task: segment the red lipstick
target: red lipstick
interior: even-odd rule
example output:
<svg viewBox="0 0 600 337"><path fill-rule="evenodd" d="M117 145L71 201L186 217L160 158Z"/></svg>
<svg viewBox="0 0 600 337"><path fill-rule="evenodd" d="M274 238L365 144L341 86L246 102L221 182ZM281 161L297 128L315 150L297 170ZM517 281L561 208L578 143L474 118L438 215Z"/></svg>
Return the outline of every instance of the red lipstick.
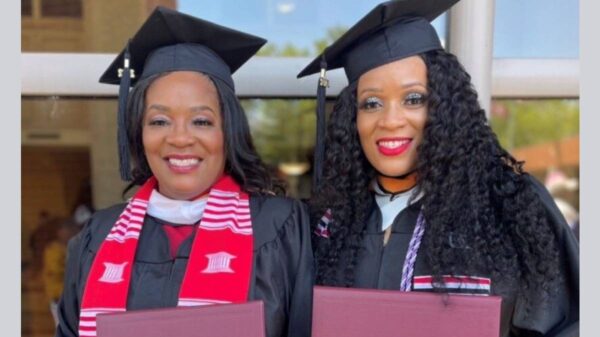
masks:
<svg viewBox="0 0 600 337"><path fill-rule="evenodd" d="M412 143L412 138L402 137L395 137L393 138L384 138L378 139L376 143L377 145L378 151L382 154L386 156L396 156L400 155L405 152L409 149Z"/></svg>

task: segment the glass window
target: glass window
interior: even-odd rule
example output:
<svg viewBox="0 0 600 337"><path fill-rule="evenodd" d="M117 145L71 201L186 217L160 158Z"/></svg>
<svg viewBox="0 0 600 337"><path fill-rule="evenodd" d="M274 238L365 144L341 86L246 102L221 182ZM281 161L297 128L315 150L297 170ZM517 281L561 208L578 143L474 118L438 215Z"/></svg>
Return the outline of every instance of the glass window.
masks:
<svg viewBox="0 0 600 337"><path fill-rule="evenodd" d="M61 17L82 18L82 0L41 0L41 11L42 17Z"/></svg>
<svg viewBox="0 0 600 337"><path fill-rule="evenodd" d="M46 130L44 131L69 129L82 130L88 130L89 120L89 114L86 108L87 100L77 99L67 99L55 96L49 97L28 98L22 100L21 111L21 126L23 130Z"/></svg>
<svg viewBox="0 0 600 337"><path fill-rule="evenodd" d="M562 140L579 135L579 100L543 99L537 100L531 99L527 100L497 99L492 102L491 115L491 124L501 143L506 149L511 150Z"/></svg>
<svg viewBox="0 0 600 337"><path fill-rule="evenodd" d="M167 1L153 1L153 3L176 8L183 12L230 27L266 38L270 42L261 50L261 55L302 56L313 56L338 37L381 1L377 0L345 0L323 1L276 0L220 1L193 0ZM137 5L123 7L120 2L109 1L53 0L41 0L32 4L41 4L41 19L53 19L53 22L44 22L37 25L22 23L21 27L23 39L22 51L83 52L117 52L121 50L128 37L135 33L154 7L140 0ZM433 22L440 36L445 41L446 32L445 15ZM23 10L31 12L32 0L22 0ZM82 19L77 22L78 26L71 22L73 18Z"/></svg>
<svg viewBox="0 0 600 337"><path fill-rule="evenodd" d="M61 147L84 147L92 150L95 155L110 158L101 162L103 169L117 171L118 161L110 162L116 159L117 152L116 141L116 121L117 103L116 99L88 99L57 97L27 97L22 100L21 124L22 128L22 146L39 147L42 152L44 148ZM315 140L315 99L241 99L247 116L256 149L267 165L283 179L287 181L290 188L289 195L297 197L308 197L310 192L311 159ZM120 202L120 193L115 192L123 187L116 185L110 190L105 186L96 186L105 190L108 200L105 204ZM68 207L61 207L55 212L66 216ZM96 197L105 200L100 194L105 192L99 192ZM30 166L24 162L23 166L24 170ZM23 197L24 202L28 202L29 198ZM118 198L110 199L111 195Z"/></svg>
<svg viewBox="0 0 600 337"><path fill-rule="evenodd" d="M315 112L316 104L314 99L293 100L285 99L242 99L242 104L247 114L254 143L262 159L282 178L286 181L289 195L299 198L306 198L310 197L312 156L315 142L316 118Z"/></svg>
<svg viewBox="0 0 600 337"><path fill-rule="evenodd" d="M270 42L263 48L262 54L288 56L315 56L328 44L337 38L378 4L381 0L336 0L328 1L306 0L274 0L264 1L260 0L234 1L213 1L179 0L178 9L183 12L230 27L264 37ZM445 14L433 23L443 41L446 35Z"/></svg>
<svg viewBox="0 0 600 337"><path fill-rule="evenodd" d="M499 58L579 58L579 0L497 0L495 11L494 46L494 57Z"/></svg>
<svg viewBox="0 0 600 337"><path fill-rule="evenodd" d="M524 168L544 184L553 196L559 208L572 227L578 219L579 199L579 100L544 99L540 100L493 100L491 111L491 125L497 135L500 142L514 157L525 162Z"/></svg>
<svg viewBox="0 0 600 337"><path fill-rule="evenodd" d="M81 228L74 225L67 226L69 219L79 204L91 204L90 179L91 175L90 144L90 100L76 99L67 99L59 97L38 97L21 99L21 126L22 130L21 165L21 207L24 211L21 218L22 300L22 336L38 337L54 335L55 324L49 308L50 300L56 297L62 288L62 277L58 273L65 261L66 236L58 234L62 231L69 231L68 238Z"/></svg>

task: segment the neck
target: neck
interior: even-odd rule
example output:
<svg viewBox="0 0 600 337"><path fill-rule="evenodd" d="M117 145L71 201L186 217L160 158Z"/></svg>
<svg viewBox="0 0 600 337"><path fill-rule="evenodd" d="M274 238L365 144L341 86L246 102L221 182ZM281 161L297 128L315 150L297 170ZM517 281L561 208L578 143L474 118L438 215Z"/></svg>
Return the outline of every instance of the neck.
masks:
<svg viewBox="0 0 600 337"><path fill-rule="evenodd" d="M155 188L161 195L172 200L189 201L194 201L204 197L208 195L210 191L210 188L190 198L175 198L171 196L169 196L163 193L160 188L160 184L159 186L158 182Z"/></svg>
<svg viewBox="0 0 600 337"><path fill-rule="evenodd" d="M196 196L189 199L187 200L190 201L194 201L199 199L203 197L208 195L210 190L210 189L201 193Z"/></svg>
<svg viewBox="0 0 600 337"><path fill-rule="evenodd" d="M392 177L380 175L377 177L377 181L384 191L390 193L394 194L404 192L409 190L416 185L416 172L414 171L408 174L398 177Z"/></svg>

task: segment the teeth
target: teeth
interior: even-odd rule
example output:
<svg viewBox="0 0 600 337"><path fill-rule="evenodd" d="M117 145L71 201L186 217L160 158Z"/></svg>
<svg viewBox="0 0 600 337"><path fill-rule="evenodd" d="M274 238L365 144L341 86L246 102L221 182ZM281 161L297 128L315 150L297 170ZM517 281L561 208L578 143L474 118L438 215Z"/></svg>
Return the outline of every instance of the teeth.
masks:
<svg viewBox="0 0 600 337"><path fill-rule="evenodd" d="M195 165L198 164L199 160L195 158L185 159L181 159L169 158L169 162L171 165L178 166L182 166L182 167Z"/></svg>
<svg viewBox="0 0 600 337"><path fill-rule="evenodd" d="M378 145L386 148L393 149L397 148L406 144L410 141L408 140L403 140L399 141L380 141L379 140Z"/></svg>

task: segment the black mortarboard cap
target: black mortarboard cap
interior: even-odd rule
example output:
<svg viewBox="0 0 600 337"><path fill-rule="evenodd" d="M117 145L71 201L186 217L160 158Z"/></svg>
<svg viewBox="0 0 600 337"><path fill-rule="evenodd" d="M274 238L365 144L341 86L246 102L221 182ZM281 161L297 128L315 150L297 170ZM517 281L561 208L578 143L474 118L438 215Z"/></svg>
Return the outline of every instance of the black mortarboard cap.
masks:
<svg viewBox="0 0 600 337"><path fill-rule="evenodd" d="M298 74L298 78L317 73L321 70L321 60L326 61L326 70L343 67L350 82L357 80L364 72L385 64L430 50L443 49L438 36L430 22L447 10L459 0L395 0L379 4L330 46Z"/></svg>
<svg viewBox="0 0 600 337"><path fill-rule="evenodd" d="M160 73L171 71L198 71L220 79L233 90L234 83L231 75L260 49L267 41L262 38L238 31L173 10L158 6L150 15L137 32L100 78L101 83L120 84L119 95L118 137L119 145L120 169L122 179L131 180L128 149L126 117L127 98L130 87L138 81Z"/></svg>
<svg viewBox="0 0 600 337"><path fill-rule="evenodd" d="M324 155L325 127L325 89L328 85L328 81L325 77L325 71L343 67L350 83L354 82L364 73L379 66L428 51L443 48L436 32L430 22L447 10L459 0L396 0L382 3L378 5L325 50L298 74L298 78L321 72L317 93L317 143L315 149L315 174L313 181L315 188L319 185Z"/></svg>

